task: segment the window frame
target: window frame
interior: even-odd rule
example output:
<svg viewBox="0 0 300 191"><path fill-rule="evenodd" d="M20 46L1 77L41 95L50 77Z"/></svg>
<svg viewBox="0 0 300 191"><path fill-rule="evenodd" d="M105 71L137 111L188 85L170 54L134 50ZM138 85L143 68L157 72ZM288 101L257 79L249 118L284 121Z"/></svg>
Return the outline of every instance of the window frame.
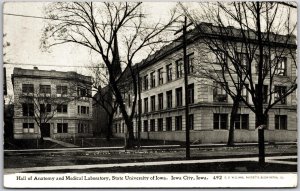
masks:
<svg viewBox="0 0 300 191"><path fill-rule="evenodd" d="M156 102L155 104L156 100L155 102L156 96L154 95L150 97L151 107L151 112L157 111L156 110Z"/></svg>
<svg viewBox="0 0 300 191"><path fill-rule="evenodd" d="M153 88L156 86L155 73L155 71L154 71L150 73L150 78L151 84L150 82L150 87Z"/></svg>
<svg viewBox="0 0 300 191"><path fill-rule="evenodd" d="M275 115L275 119L274 121L275 125L273 126L275 126L275 130L288 130L288 119L287 115ZM282 122L283 120L283 123ZM283 128L282 126L283 125Z"/></svg>
<svg viewBox="0 0 300 191"><path fill-rule="evenodd" d="M159 68L158 71L158 76L159 80L158 78L158 84L161 85L164 83L163 80L163 68Z"/></svg>
<svg viewBox="0 0 300 191"><path fill-rule="evenodd" d="M182 131L182 116L175 116L175 131Z"/></svg>
<svg viewBox="0 0 300 191"><path fill-rule="evenodd" d="M34 84L22 84L22 93L25 94L33 94L34 92Z"/></svg>
<svg viewBox="0 0 300 191"><path fill-rule="evenodd" d="M277 62L275 70L275 75L280 76L287 76L287 57L276 57L276 62ZM283 61L285 62L282 62Z"/></svg>
<svg viewBox="0 0 300 191"><path fill-rule="evenodd" d="M163 118L158 118L157 121L157 131L163 131Z"/></svg>
<svg viewBox="0 0 300 191"><path fill-rule="evenodd" d="M171 63L166 66L167 74L167 82L172 81L172 63Z"/></svg>
<svg viewBox="0 0 300 191"><path fill-rule="evenodd" d="M214 113L213 116L213 129L216 130L227 130L228 128L228 114L226 113ZM225 127L223 126L225 123Z"/></svg>
<svg viewBox="0 0 300 191"><path fill-rule="evenodd" d="M176 107L180 107L183 106L183 97L182 93L183 95L182 88L183 87L180 87L175 89L176 95Z"/></svg>
<svg viewBox="0 0 300 191"><path fill-rule="evenodd" d="M287 89L287 87L286 86L276 85L274 87L274 99L276 100L280 99L281 100L277 103L283 104L281 105L286 105L287 103L287 96L282 97L282 95L286 95Z"/></svg>
<svg viewBox="0 0 300 191"><path fill-rule="evenodd" d="M166 117L166 131L172 131L172 117Z"/></svg>
<svg viewBox="0 0 300 191"><path fill-rule="evenodd" d="M51 85L46 85L40 84L39 87L40 92L38 93L43 94L51 94Z"/></svg>
<svg viewBox="0 0 300 191"><path fill-rule="evenodd" d="M159 93L161 94L158 94L158 108L159 110L163 110L164 109L164 105L163 102L164 104L163 93Z"/></svg>
<svg viewBox="0 0 300 191"><path fill-rule="evenodd" d="M236 114L236 118L234 120L234 129L243 130L249 130L249 114ZM245 124L246 122L246 128L242 128L244 127L243 124L243 123ZM237 128L237 124L236 126L237 122L239 124L239 128ZM245 119L247 119L246 121L242 121ZM237 120L238 119L240 120Z"/></svg>
<svg viewBox="0 0 300 191"><path fill-rule="evenodd" d="M187 94L188 98L188 104L194 104L194 83L190 84L188 86L188 96Z"/></svg>
<svg viewBox="0 0 300 191"><path fill-rule="evenodd" d="M34 133L34 123L23 123L23 125L22 132L25 133Z"/></svg>
<svg viewBox="0 0 300 191"><path fill-rule="evenodd" d="M183 75L183 62L182 58L177 60L176 61L176 78L181 78Z"/></svg>
<svg viewBox="0 0 300 191"><path fill-rule="evenodd" d="M213 85L213 101L215 102L219 102L224 103L228 102L228 95L226 91L222 86L220 83L214 82ZM224 86L227 86L227 82L223 82Z"/></svg>

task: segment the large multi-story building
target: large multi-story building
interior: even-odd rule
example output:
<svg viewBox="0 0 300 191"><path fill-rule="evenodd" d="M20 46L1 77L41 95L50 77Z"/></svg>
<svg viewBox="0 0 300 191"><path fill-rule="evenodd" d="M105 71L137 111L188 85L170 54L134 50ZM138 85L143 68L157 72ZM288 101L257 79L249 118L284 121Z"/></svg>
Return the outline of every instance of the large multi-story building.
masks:
<svg viewBox="0 0 300 191"><path fill-rule="evenodd" d="M14 68L12 78L14 93L14 138L19 139L30 139L42 137L49 137L58 139L62 138L81 137L92 136L92 128L91 124L92 116L92 101L89 97L91 90L91 77L78 74L75 72L62 72L53 70L49 71L44 70L40 70L36 67L33 69L28 69Z"/></svg>
<svg viewBox="0 0 300 191"><path fill-rule="evenodd" d="M188 95L189 109L190 138L192 142L205 143L222 143L227 142L229 131L229 120L233 101L221 87L218 87L214 80L196 71L198 66L202 66L217 65L216 53L211 51L207 46L203 39L208 37L194 31L188 34L187 56L188 66L188 93L186 94L184 90L184 76L182 44L179 40L173 42L146 59L139 64L139 73L142 83L140 83L142 112L141 115L141 129L140 136L144 139L171 140L185 141L185 113L184 106L186 105L184 97ZM265 140L270 142L281 141L297 141L297 116L296 109L297 105L296 94L296 90L275 105L269 110L267 119L268 123L265 132ZM264 91L265 105L268 99L274 99L280 97L287 89L285 85L289 87L290 79L295 79L297 70L296 63L293 59L296 53L296 47L295 38L285 41L284 35L280 37L282 42L271 42L270 46L275 47L282 52L281 46L289 47L289 51L285 51L276 57L275 53L271 51L271 56L273 60L280 59L277 66L270 71L275 73L272 86L268 87L270 79L265 80ZM235 134L234 139L235 142L257 142L258 138L255 123L255 115L251 109L241 102L236 119L234 121ZM126 132L126 125L122 119L122 114L116 113L114 124L114 132L115 136L123 137ZM253 79L257 79L256 63L253 59L251 68ZM248 100L249 104L253 104L249 92L242 90L242 96ZM237 57L241 55L246 55L241 48L237 48L241 52L234 52ZM134 130L137 134L137 120L133 120L134 126ZM125 102L130 108L130 100ZM237 38L231 38L238 44ZM245 59L242 64L247 63L246 56ZM272 90L272 94L270 95L268 90ZM227 83L231 83L229 79ZM276 91L280 88L281 91Z"/></svg>

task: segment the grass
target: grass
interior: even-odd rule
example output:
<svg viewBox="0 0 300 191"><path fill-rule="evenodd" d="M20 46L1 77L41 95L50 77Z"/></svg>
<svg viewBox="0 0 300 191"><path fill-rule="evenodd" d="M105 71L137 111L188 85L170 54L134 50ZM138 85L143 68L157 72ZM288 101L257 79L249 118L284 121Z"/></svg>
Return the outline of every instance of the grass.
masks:
<svg viewBox="0 0 300 191"><path fill-rule="evenodd" d="M32 149L44 149L59 148L63 148L63 146L57 144L50 141L44 140L43 142L39 140L35 139L12 139L8 140L5 140L4 147L5 150L15 150Z"/></svg>
<svg viewBox="0 0 300 191"><path fill-rule="evenodd" d="M44 142L39 141L41 140L33 139L11 139L9 140L5 140L4 149L7 150L12 150L33 149L42 149L61 148L65 148L62 146L57 144L50 141L44 140ZM92 147L124 147L125 143L124 139L122 138L113 138L109 141L108 141L104 138L81 138L73 139L67 138L69 139L61 139L61 142L62 141L76 145L83 148ZM141 140L141 146L162 145L181 145L185 144L183 142L175 141L152 140L146 140L145 139ZM135 145L138 145L138 142L136 140Z"/></svg>

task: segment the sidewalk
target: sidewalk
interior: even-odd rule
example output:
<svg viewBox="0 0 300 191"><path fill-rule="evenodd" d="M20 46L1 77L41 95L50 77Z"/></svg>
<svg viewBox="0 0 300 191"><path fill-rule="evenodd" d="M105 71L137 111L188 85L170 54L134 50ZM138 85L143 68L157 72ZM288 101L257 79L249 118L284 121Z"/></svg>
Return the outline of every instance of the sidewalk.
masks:
<svg viewBox="0 0 300 191"><path fill-rule="evenodd" d="M72 148L77 147L79 146L69 143L68 143L61 141L53 139L49 137L45 137L44 140L47 140L60 145L67 148ZM39 149L34 149L37 150L41 150Z"/></svg>
<svg viewBox="0 0 300 191"><path fill-rule="evenodd" d="M216 159L212 159L206 160L208 159L198 160L188 160L172 161L168 161L146 162L124 163L106 164L86 165L64 166L50 166L40 167L18 168L12 168L4 169L4 174L18 173L31 172L47 171L64 170L74 170L93 169L122 167L147 166L151 166L172 165L190 164L201 163L209 163L230 162L252 161L256 162L258 161L258 157L252 157L250 158L234 158ZM277 159L294 159L298 157L296 156L275 156L273 157L266 157L266 162L285 164L292 165L297 165L297 162L285 162L277 161Z"/></svg>
<svg viewBox="0 0 300 191"><path fill-rule="evenodd" d="M54 142L63 146L67 147L68 148L63 148L43 149L32 149L12 150L4 150L4 152L41 152L46 151L44 152L53 151L78 151L82 150L87 151L97 151L102 150L106 151L119 150L125 150L124 147L86 147L82 148L72 144L48 138L47 140ZM141 146L140 149L185 149L184 146L178 145L153 145L149 146ZM193 144L189 147L194 148L214 148L227 147L227 145L225 144L219 143L221 144ZM267 142L265 144L266 146L271 145L297 145L297 142L280 142L269 144L271 143ZM257 143L235 143L235 147L239 147L256 146L259 144ZM132 150L138 150L138 148L136 148ZM126 150L130 152L130 149Z"/></svg>

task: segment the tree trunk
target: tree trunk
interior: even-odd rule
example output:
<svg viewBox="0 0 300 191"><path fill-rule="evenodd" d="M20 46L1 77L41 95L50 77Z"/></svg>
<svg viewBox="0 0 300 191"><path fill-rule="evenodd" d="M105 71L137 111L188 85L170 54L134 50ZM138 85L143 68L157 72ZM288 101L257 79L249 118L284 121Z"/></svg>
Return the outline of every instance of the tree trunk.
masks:
<svg viewBox="0 0 300 191"><path fill-rule="evenodd" d="M113 118L113 114L109 114L108 117L108 125L107 123L108 127L107 125L106 139L107 141L111 141L110 140L112 136L112 126Z"/></svg>
<svg viewBox="0 0 300 191"><path fill-rule="evenodd" d="M265 152L264 135L264 128L266 125L266 116L262 113L263 107L261 107L259 111L256 112L256 127L258 130L258 137L259 155L259 162L261 166L264 166L265 162Z"/></svg>
<svg viewBox="0 0 300 191"><path fill-rule="evenodd" d="M227 144L227 146L234 146L234 123L236 116L239 106L239 98L237 95L234 99L234 101L231 112L230 121L229 134Z"/></svg>
<svg viewBox="0 0 300 191"><path fill-rule="evenodd" d="M110 82L114 92L116 99L116 100L118 104L124 120L127 127L128 135L129 133L128 140L126 146L126 148L132 148L134 145L134 136L133 129L132 118L130 117L129 116L126 110L124 103L124 99L123 99L120 91L118 88L117 84L115 80L111 75L110 78Z"/></svg>

